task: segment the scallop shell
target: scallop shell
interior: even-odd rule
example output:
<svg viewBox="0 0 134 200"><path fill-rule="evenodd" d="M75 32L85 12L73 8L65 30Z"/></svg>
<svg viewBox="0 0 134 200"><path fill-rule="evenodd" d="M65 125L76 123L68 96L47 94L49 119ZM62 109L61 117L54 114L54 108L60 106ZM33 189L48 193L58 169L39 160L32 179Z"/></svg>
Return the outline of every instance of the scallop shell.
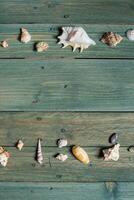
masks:
<svg viewBox="0 0 134 200"><path fill-rule="evenodd" d="M134 41L134 29L132 30L128 30L127 33L127 38L132 41Z"/></svg>
<svg viewBox="0 0 134 200"><path fill-rule="evenodd" d="M58 147L61 148L67 146L68 141L65 139L59 139L57 142Z"/></svg>
<svg viewBox="0 0 134 200"><path fill-rule="evenodd" d="M1 166L6 167L8 162L8 160L10 156L9 152L5 151L3 147L0 147L0 162Z"/></svg>
<svg viewBox="0 0 134 200"><path fill-rule="evenodd" d="M43 164L43 156L42 151L40 138L39 140L38 138L37 151L36 159L39 164Z"/></svg>
<svg viewBox="0 0 134 200"><path fill-rule="evenodd" d="M90 38L82 27L62 27L62 31L63 31L62 35L58 36L59 40L61 40L57 43L59 44L63 44L63 48L67 47L68 46L72 46L73 48L73 52L78 48L80 48L80 52L81 52L85 49L86 49L91 45L96 45L95 41L94 41Z"/></svg>
<svg viewBox="0 0 134 200"><path fill-rule="evenodd" d="M36 48L37 52L47 51L47 50L49 47L47 43L43 42L39 42L36 44Z"/></svg>
<svg viewBox="0 0 134 200"><path fill-rule="evenodd" d="M3 48L7 48L9 46L6 40L2 41L0 43Z"/></svg>
<svg viewBox="0 0 134 200"><path fill-rule="evenodd" d="M87 164L90 162L88 155L84 149L79 146L73 146L72 149L72 153L76 158L77 159L82 162L82 163Z"/></svg>
<svg viewBox="0 0 134 200"><path fill-rule="evenodd" d="M118 34L111 32L107 32L105 33L104 33L101 39L101 43L102 42L110 46L110 47L114 47L123 40L123 37L122 37Z"/></svg>
<svg viewBox="0 0 134 200"><path fill-rule="evenodd" d="M104 149L103 152L104 156L104 160L107 161L113 160L116 161L119 159L119 150L120 144L115 144L112 148Z"/></svg>
<svg viewBox="0 0 134 200"><path fill-rule="evenodd" d="M59 154L56 156L56 160L57 159L63 162L67 160L68 158L68 156L63 154Z"/></svg>
<svg viewBox="0 0 134 200"><path fill-rule="evenodd" d="M21 141L23 140L18 140L16 147L18 149L21 151L24 145L25 144Z"/></svg>
<svg viewBox="0 0 134 200"><path fill-rule="evenodd" d="M28 29L21 28L21 32L20 41L24 43L28 43L31 39L31 36L27 30Z"/></svg>

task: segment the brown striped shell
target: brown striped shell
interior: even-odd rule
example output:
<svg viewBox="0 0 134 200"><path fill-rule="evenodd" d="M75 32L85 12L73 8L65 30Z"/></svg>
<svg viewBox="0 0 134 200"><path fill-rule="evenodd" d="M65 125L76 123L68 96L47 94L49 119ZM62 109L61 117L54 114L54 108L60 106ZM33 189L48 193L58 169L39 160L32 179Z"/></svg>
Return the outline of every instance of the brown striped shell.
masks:
<svg viewBox="0 0 134 200"><path fill-rule="evenodd" d="M111 32L107 32L105 33L104 33L101 39L101 43L102 42L110 46L110 47L114 47L123 40L123 37L122 37L118 34Z"/></svg>
<svg viewBox="0 0 134 200"><path fill-rule="evenodd" d="M85 164L89 164L90 161L88 155L84 149L79 146L73 146L72 149L72 153L76 159L77 159L81 162Z"/></svg>

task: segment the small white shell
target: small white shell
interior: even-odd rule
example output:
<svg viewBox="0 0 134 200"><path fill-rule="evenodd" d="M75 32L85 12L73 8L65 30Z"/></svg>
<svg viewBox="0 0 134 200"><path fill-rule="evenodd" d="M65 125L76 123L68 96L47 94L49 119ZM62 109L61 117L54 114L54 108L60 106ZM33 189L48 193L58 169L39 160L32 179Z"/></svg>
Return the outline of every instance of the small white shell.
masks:
<svg viewBox="0 0 134 200"><path fill-rule="evenodd" d="M132 30L128 30L127 33L127 38L132 41L134 41L134 29Z"/></svg>
<svg viewBox="0 0 134 200"><path fill-rule="evenodd" d="M57 142L58 147L61 148L67 146L68 141L65 139L59 139Z"/></svg>
<svg viewBox="0 0 134 200"><path fill-rule="evenodd" d="M56 156L56 160L57 159L63 162L67 160L68 158L68 156L63 154L59 154Z"/></svg>
<svg viewBox="0 0 134 200"><path fill-rule="evenodd" d="M36 48L37 52L40 52L47 51L47 50L49 47L47 43L43 42L39 42L36 44Z"/></svg>
<svg viewBox="0 0 134 200"><path fill-rule="evenodd" d="M3 48L7 48L9 46L6 40L2 41L0 43Z"/></svg>
<svg viewBox="0 0 134 200"><path fill-rule="evenodd" d="M105 161L113 160L116 161L119 159L119 150L120 144L116 144L111 148L105 149L103 150L104 158Z"/></svg>
<svg viewBox="0 0 134 200"><path fill-rule="evenodd" d="M80 52L84 51L83 50L83 49L87 49L90 45L96 45L95 41L94 41L90 38L82 27L62 27L63 32L62 35L58 36L59 40L61 40L57 43L59 44L63 44L63 48L67 47L68 46L72 46L73 48L73 52L78 48L80 48Z"/></svg>
<svg viewBox="0 0 134 200"><path fill-rule="evenodd" d="M9 160L10 154L6 151L5 151L3 147L0 147L0 163L3 167L7 167L6 166L8 162L8 158Z"/></svg>
<svg viewBox="0 0 134 200"><path fill-rule="evenodd" d="M39 140L38 138L37 151L36 159L39 164L43 164L43 156L42 151L40 138Z"/></svg>
<svg viewBox="0 0 134 200"><path fill-rule="evenodd" d="M21 141L23 140L18 140L16 147L17 149L21 151L24 145L25 144Z"/></svg>
<svg viewBox="0 0 134 200"><path fill-rule="evenodd" d="M27 30L28 29L21 28L21 32L20 41L24 43L28 43L31 39L31 36Z"/></svg>

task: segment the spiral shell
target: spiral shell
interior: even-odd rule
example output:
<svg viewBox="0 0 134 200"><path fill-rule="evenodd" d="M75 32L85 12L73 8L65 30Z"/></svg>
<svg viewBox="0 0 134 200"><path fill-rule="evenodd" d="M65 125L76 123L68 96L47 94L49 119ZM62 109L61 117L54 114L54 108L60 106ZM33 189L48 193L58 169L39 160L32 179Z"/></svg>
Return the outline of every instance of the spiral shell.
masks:
<svg viewBox="0 0 134 200"><path fill-rule="evenodd" d="M63 48L67 47L68 46L74 47L73 48L73 52L78 48L80 48L80 52L81 52L85 49L86 49L91 45L96 45L95 41L90 38L87 34L85 30L81 27L62 27L62 31L63 31L62 35L58 36L59 41L58 44L63 44Z"/></svg>
<svg viewBox="0 0 134 200"><path fill-rule="evenodd" d="M47 51L49 47L47 43L43 42L39 42L36 44L36 48L37 52L40 52Z"/></svg>
<svg viewBox="0 0 134 200"><path fill-rule="evenodd" d="M77 159L82 162L82 163L87 164L90 162L88 155L84 149L79 146L73 146L72 149L72 153L76 159Z"/></svg>
<svg viewBox="0 0 134 200"><path fill-rule="evenodd" d="M31 39L31 36L27 30L28 29L21 28L21 32L20 41L24 43L28 43Z"/></svg>
<svg viewBox="0 0 134 200"><path fill-rule="evenodd" d="M43 156L42 151L40 138L39 140L38 138L37 151L36 159L39 164L43 164Z"/></svg>

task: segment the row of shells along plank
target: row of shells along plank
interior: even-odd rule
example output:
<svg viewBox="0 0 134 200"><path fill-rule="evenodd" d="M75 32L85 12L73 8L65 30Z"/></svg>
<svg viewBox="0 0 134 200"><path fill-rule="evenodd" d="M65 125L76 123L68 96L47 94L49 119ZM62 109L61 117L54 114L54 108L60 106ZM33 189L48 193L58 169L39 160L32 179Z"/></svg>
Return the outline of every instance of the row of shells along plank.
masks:
<svg viewBox="0 0 134 200"><path fill-rule="evenodd" d="M106 161L118 161L119 157L120 157L119 152L120 145L118 142L118 135L117 133L113 133L109 138L109 143L110 143L113 145L107 148L103 149L102 148L103 158ZM83 148L77 145L75 145L71 148L71 152L75 158L84 164L92 164L92 162L87 153ZM1 166L6 167L11 154L2 147L0 147L0 162ZM42 165L43 163L43 156L41 144L41 139L38 139L36 153L35 158L38 163L38 164ZM57 142L57 146L60 148L66 147L68 144L68 143L67 139L60 138ZM54 156L57 160L58 160L62 162L66 161L68 159L68 155L60 153L59 153ZM18 140L18 141L16 144L16 148L20 151L21 151L24 145L23 141L22 140ZM134 152L134 146L130 146L128 150L130 151L128 152Z"/></svg>
<svg viewBox="0 0 134 200"><path fill-rule="evenodd" d="M80 49L80 52L92 45L96 45L96 42L92 39L91 38L82 27L62 27L62 34L59 36L58 37L59 41L58 44L62 44L63 45L62 48L64 48L68 46L71 46L73 49L73 53L76 49ZM103 34L101 39L100 40L101 42L110 46L111 47L116 47L116 45L120 43L123 39L123 37L116 33L111 32L107 32ZM23 28L21 28L20 39L20 41L24 43L28 43L31 39L32 38L30 34L27 29ZM49 46L46 42L40 41L35 45L36 47L37 52L47 51L49 47ZM129 40L134 41L134 29L127 31L126 35ZM5 40L0 43L2 47L7 48L8 46L8 42Z"/></svg>

